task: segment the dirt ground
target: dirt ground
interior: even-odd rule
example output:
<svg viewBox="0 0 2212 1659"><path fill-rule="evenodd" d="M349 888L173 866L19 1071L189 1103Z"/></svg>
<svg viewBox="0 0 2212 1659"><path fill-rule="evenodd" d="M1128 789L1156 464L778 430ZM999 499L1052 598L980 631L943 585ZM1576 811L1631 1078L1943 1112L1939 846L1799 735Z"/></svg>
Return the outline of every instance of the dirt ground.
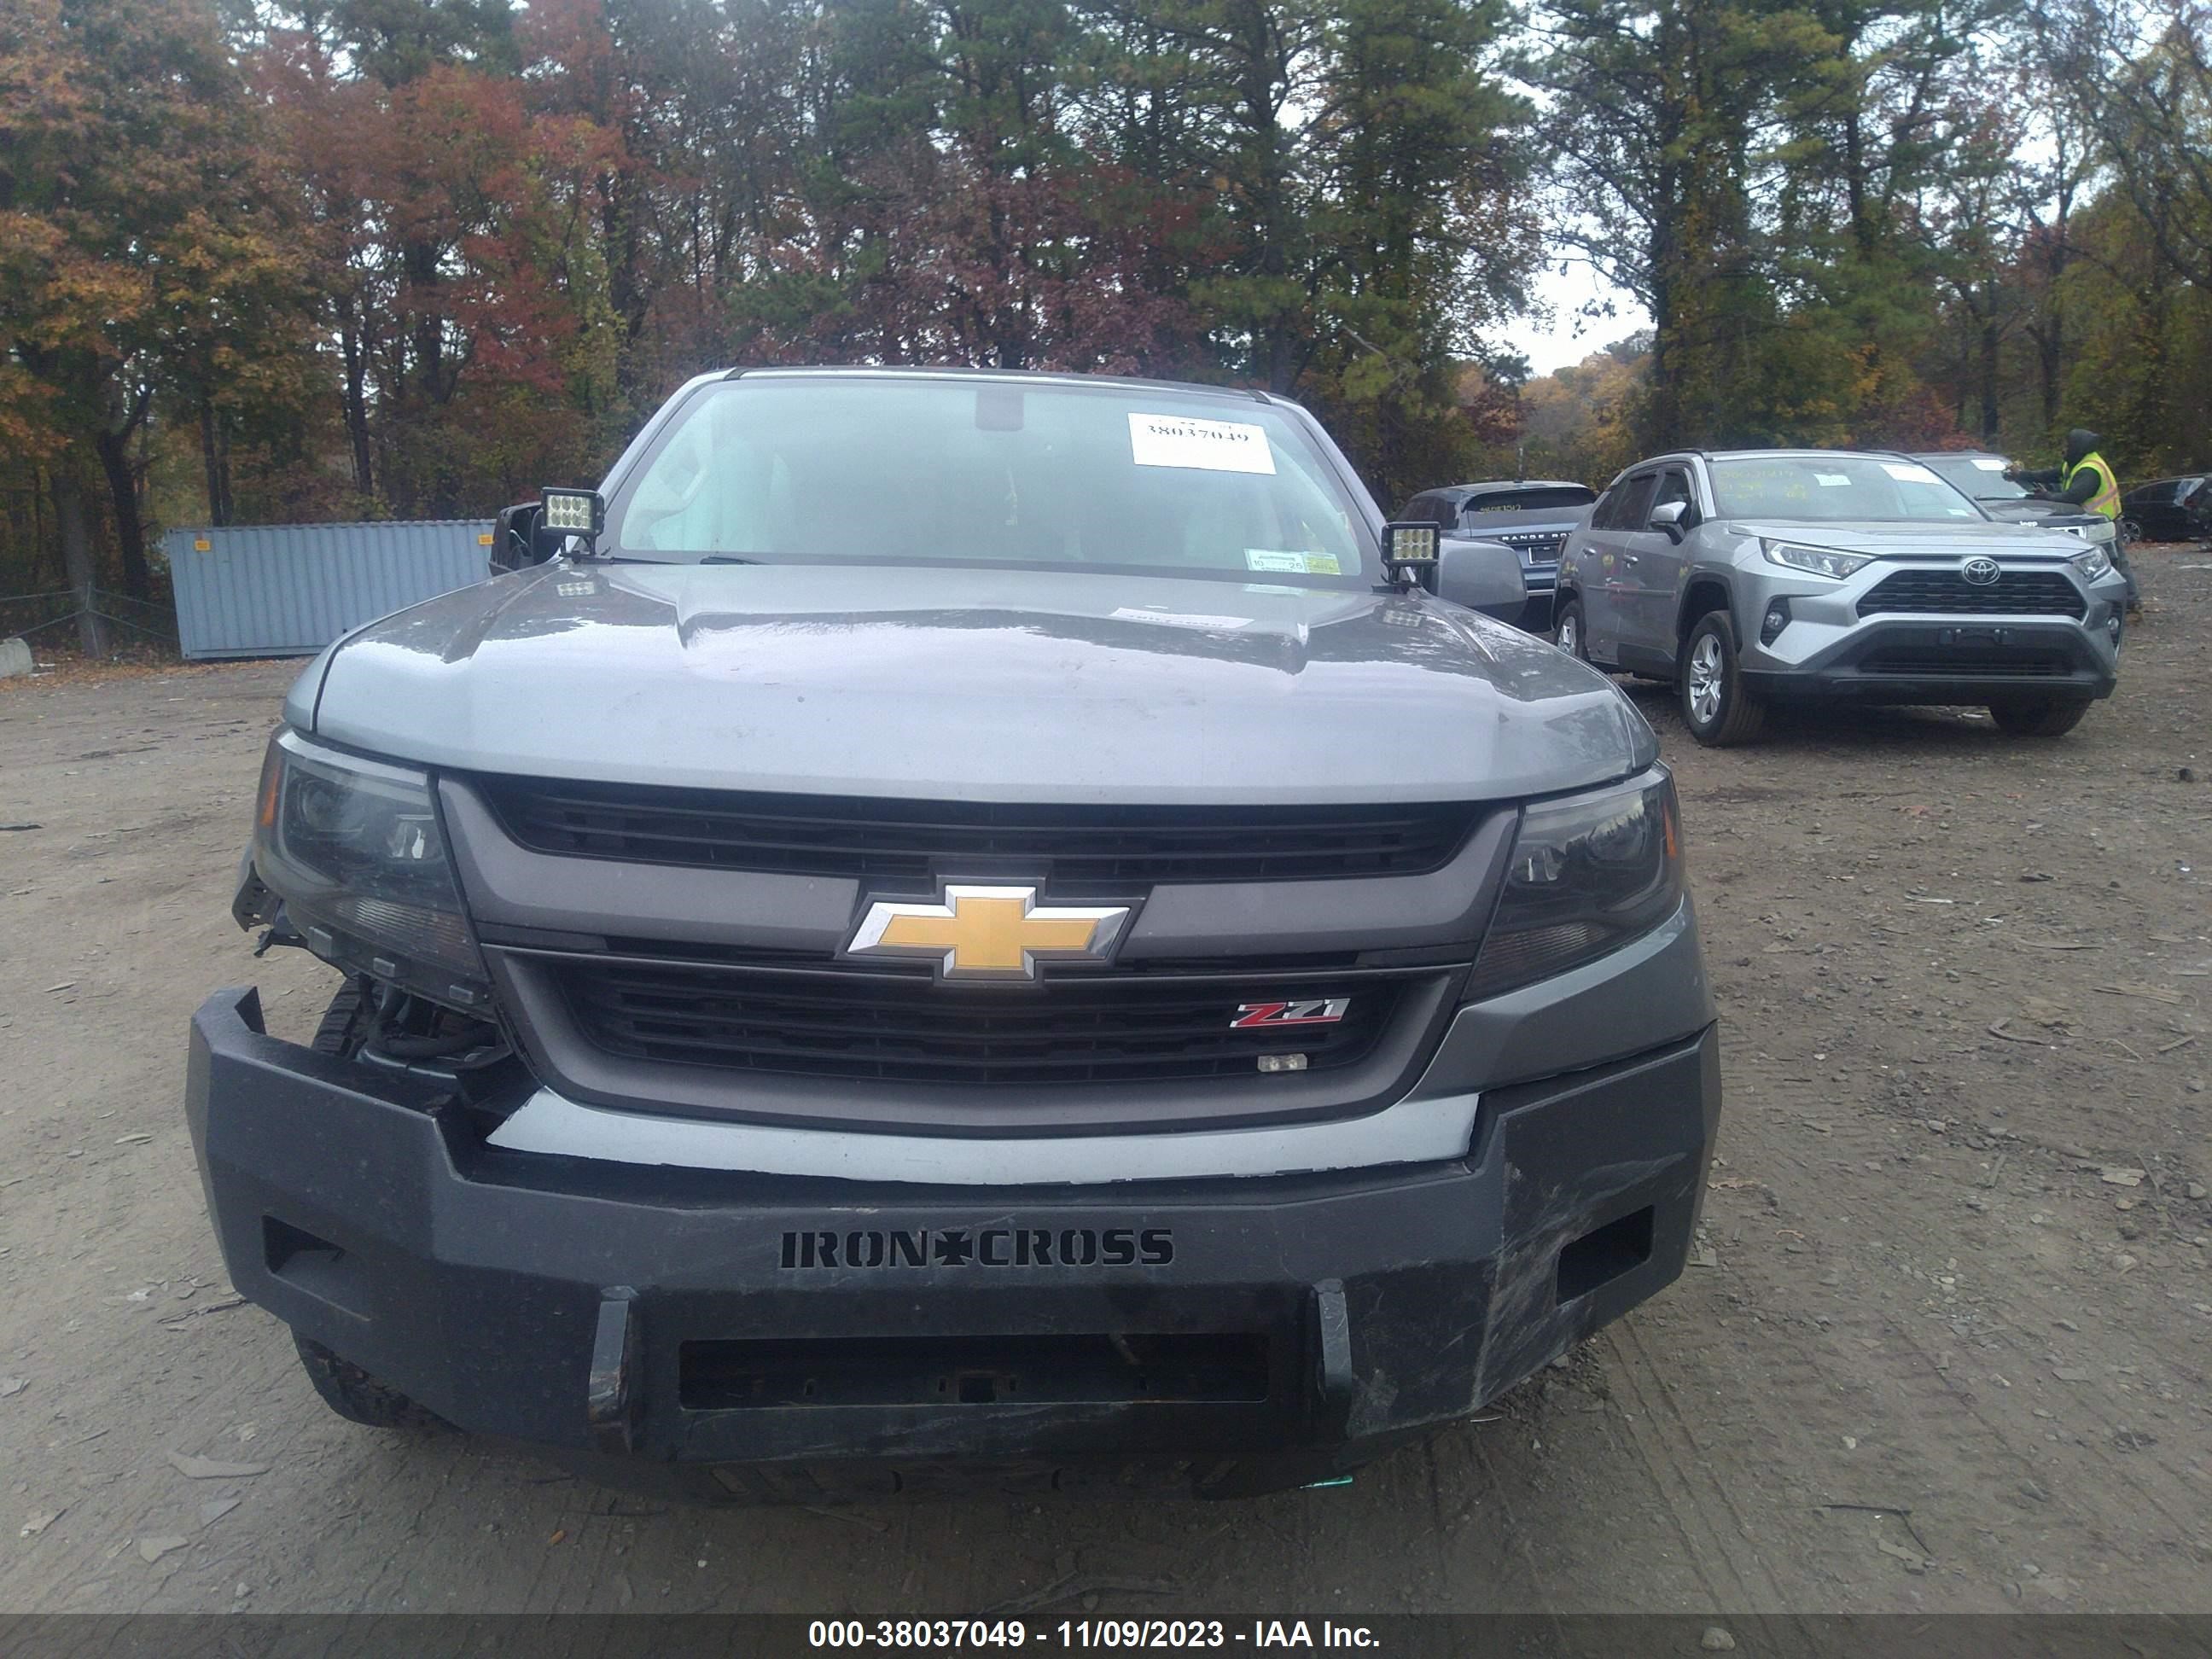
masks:
<svg viewBox="0 0 2212 1659"><path fill-rule="evenodd" d="M1473 1424L1338 1487L1231 1506L1052 1506L992 1502L844 1510L688 1511L597 1490L506 1450L353 1429L317 1402L275 1320L231 1301L203 1207L179 1103L187 1014L216 986L258 981L279 1033L305 1039L332 977L298 952L254 961L226 910L263 744L295 665L263 664L0 687L0 1611L754 1611L935 1613L1260 1612L2212 1610L2212 560L2179 548L2141 556L2157 607L2130 640L2121 691L2067 739L2014 743L1979 717L1921 710L1793 721L1750 750L1698 750L1656 688L1636 689L1680 774L1706 940L1724 1016L1727 1114L1698 1259L1678 1285ZM176 1458L262 1466L253 1474L190 1479Z"/></svg>

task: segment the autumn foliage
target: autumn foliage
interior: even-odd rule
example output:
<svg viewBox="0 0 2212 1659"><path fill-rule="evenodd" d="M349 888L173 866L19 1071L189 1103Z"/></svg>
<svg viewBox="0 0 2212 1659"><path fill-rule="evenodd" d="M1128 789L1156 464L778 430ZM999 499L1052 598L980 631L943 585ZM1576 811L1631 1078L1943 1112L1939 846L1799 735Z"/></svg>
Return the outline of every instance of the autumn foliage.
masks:
<svg viewBox="0 0 2212 1659"><path fill-rule="evenodd" d="M2039 442L2084 416L2125 436L2130 467L2173 428L2171 460L2212 424L2179 413L2206 365L2203 0L2138 0L2124 27L2106 0L1866 0L1850 6L1740 0L0 0L0 594L88 581L158 592L150 537L163 523L486 514L552 481L592 482L674 384L714 365L840 361L1085 369L1234 382L1301 398L1323 416L1385 499L1540 454L1540 471L1596 474L1661 441ZM1581 368L1531 383L1513 338L1547 256L1590 261L1654 326L1591 325L1615 343Z"/></svg>

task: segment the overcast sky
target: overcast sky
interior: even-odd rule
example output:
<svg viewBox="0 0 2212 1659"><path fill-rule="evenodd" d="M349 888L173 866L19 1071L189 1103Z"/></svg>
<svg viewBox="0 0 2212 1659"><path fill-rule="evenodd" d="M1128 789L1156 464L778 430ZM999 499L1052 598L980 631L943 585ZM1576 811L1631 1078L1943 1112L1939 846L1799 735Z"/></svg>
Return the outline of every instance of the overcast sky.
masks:
<svg viewBox="0 0 2212 1659"><path fill-rule="evenodd" d="M1527 356L1538 376L1578 362L1607 344L1650 325L1648 316L1635 302L1602 282L1586 264L1577 262L1562 269L1552 265L1536 284L1538 295L1553 312L1548 325L1535 319L1521 319L1504 331L1510 344ZM1586 302L1608 296L1617 309L1614 316L1585 319L1580 313Z"/></svg>

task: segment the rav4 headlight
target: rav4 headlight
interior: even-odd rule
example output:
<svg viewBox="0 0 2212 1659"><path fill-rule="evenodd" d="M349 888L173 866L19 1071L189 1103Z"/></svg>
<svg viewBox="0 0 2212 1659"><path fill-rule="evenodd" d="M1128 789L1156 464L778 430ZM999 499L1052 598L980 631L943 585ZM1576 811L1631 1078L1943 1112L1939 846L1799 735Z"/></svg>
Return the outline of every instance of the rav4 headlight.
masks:
<svg viewBox="0 0 2212 1659"><path fill-rule="evenodd" d="M1552 975L1605 955L1662 923L1682 902L1683 878L1676 798L1670 774L1656 768L1629 784L1525 808L1500 900L1464 994L1469 1001Z"/></svg>
<svg viewBox="0 0 2212 1659"><path fill-rule="evenodd" d="M2101 547L2096 547L2085 553L2073 557L2071 562L2084 580L2093 582L2099 580L2112 572L2114 567L2106 551Z"/></svg>
<svg viewBox="0 0 2212 1659"><path fill-rule="evenodd" d="M450 1006L473 1010L489 1001L486 975L459 898L427 775L321 749L286 730L271 741L264 763L253 845L253 864L262 881L285 902L288 919L315 952L346 971L369 974Z"/></svg>
<svg viewBox="0 0 2212 1659"><path fill-rule="evenodd" d="M1861 556L1784 541L1762 538L1761 544L1767 560L1796 570L1838 580L1845 579L1874 561L1870 556Z"/></svg>

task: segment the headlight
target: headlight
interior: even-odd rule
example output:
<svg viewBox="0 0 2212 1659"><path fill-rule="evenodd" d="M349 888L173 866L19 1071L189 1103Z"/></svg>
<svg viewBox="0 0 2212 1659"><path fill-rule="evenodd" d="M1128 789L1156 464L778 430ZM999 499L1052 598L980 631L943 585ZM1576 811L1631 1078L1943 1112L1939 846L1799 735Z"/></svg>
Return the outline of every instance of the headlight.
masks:
<svg viewBox="0 0 2212 1659"><path fill-rule="evenodd" d="M462 907L427 775L312 746L288 730L271 741L264 764L253 847L254 866L263 882L285 901L289 920L317 953L346 971L369 974L450 1006L472 1010L489 1001L485 973Z"/></svg>
<svg viewBox="0 0 2212 1659"><path fill-rule="evenodd" d="M1682 868L1675 794L1670 775L1657 768L1626 786L1529 806L1524 811L1501 897L1464 994L1471 1000L1552 975L1601 957L1662 923L1674 913L1682 898Z"/></svg>
<svg viewBox="0 0 2212 1659"><path fill-rule="evenodd" d="M2117 538L2117 524L2114 520L2100 516L2095 523L2079 527L2075 532L2087 541L2100 544L2113 542Z"/></svg>
<svg viewBox="0 0 2212 1659"><path fill-rule="evenodd" d="M1783 541L1762 539L1761 546L1768 561L1796 570L1838 580L1844 579L1874 561L1870 556L1855 555Z"/></svg>
<svg viewBox="0 0 2212 1659"><path fill-rule="evenodd" d="M2084 580L2094 582L2111 573L2114 567L2105 549L2099 547L2074 557L2070 562Z"/></svg>

